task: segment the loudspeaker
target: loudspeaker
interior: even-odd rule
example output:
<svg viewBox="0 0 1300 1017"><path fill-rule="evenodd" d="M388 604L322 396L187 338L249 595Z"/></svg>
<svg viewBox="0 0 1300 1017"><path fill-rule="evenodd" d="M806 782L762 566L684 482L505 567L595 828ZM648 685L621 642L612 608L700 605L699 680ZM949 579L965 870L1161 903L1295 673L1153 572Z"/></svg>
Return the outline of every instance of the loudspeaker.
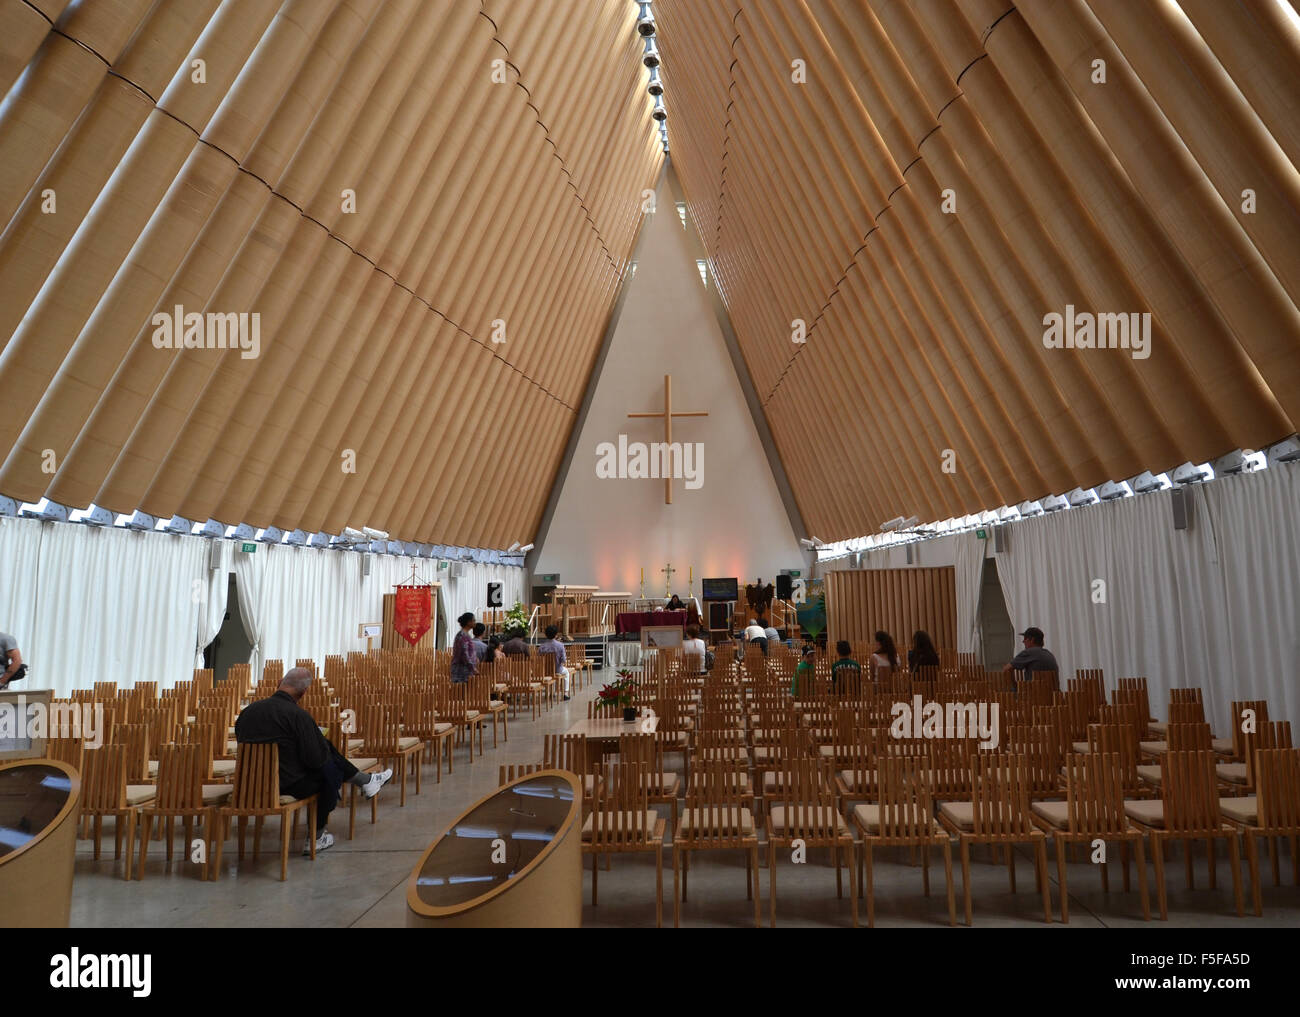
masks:
<svg viewBox="0 0 1300 1017"><path fill-rule="evenodd" d="M994 528L993 532L994 536L994 550L996 554L1008 553L1009 549L1009 544L1010 530L1005 526L999 526Z"/></svg>
<svg viewBox="0 0 1300 1017"><path fill-rule="evenodd" d="M502 588L502 583L498 582L489 582L487 588L487 607L492 608L501 608L503 605Z"/></svg>
<svg viewBox="0 0 1300 1017"><path fill-rule="evenodd" d="M708 601L709 620L708 625L711 630L729 630L732 602Z"/></svg>
<svg viewBox="0 0 1300 1017"><path fill-rule="evenodd" d="M1190 494L1186 489L1176 488L1171 493L1171 501L1174 530L1186 530L1190 528L1192 515L1192 504Z"/></svg>
<svg viewBox="0 0 1300 1017"><path fill-rule="evenodd" d="M782 600L791 600L793 588L792 578L789 574L779 574L776 578L776 598Z"/></svg>
<svg viewBox="0 0 1300 1017"><path fill-rule="evenodd" d="M216 572L221 570L223 563L225 547L225 542L221 540L211 540L209 543L208 567L210 571Z"/></svg>
<svg viewBox="0 0 1300 1017"><path fill-rule="evenodd" d="M909 543L906 546L906 564L910 566L918 563L918 554L917 556L915 545Z"/></svg>
<svg viewBox="0 0 1300 1017"><path fill-rule="evenodd" d="M371 557L367 554L363 554L361 557L361 575L364 579L371 575L372 563Z"/></svg>

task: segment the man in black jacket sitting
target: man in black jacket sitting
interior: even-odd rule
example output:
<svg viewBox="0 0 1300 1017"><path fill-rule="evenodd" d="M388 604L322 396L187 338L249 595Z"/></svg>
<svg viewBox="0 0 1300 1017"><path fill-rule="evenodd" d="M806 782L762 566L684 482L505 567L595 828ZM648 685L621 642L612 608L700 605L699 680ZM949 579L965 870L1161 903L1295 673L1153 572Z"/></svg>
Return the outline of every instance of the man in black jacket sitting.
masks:
<svg viewBox="0 0 1300 1017"><path fill-rule="evenodd" d="M300 799L317 796L317 853L333 845L335 838L325 829L328 817L338 803L340 787L344 782L362 788L367 798L373 797L392 776L391 768L376 774L361 773L324 737L311 714L298 704L313 679L308 669L295 667L284 675L275 693L269 697L249 704L238 717L235 726L236 740L241 743L276 743L279 747L279 785L281 793ZM310 843L302 853L310 854Z"/></svg>

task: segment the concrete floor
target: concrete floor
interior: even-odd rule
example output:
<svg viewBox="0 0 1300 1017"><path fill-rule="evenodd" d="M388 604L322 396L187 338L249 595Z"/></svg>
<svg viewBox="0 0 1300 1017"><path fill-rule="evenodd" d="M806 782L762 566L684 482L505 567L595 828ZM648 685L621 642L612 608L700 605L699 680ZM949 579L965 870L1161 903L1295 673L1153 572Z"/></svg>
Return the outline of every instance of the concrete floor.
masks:
<svg viewBox="0 0 1300 1017"><path fill-rule="evenodd" d="M73 927L190 927L195 926L388 927L405 925L405 885L424 848L467 808L497 786L499 765L540 762L543 734L562 732L585 715L590 690L584 689L532 722L523 714L511 726L511 739L493 751L489 731L486 754L470 765L466 748L456 750L456 772L435 785L429 768L419 797L409 784L406 808L398 808L396 787L381 791L378 825L370 826L368 807L358 807L357 838L347 841L346 808L335 813L330 826L338 842L313 863L300 855L302 836L291 848L288 881L279 882L278 824L268 821L262 856L237 865L234 838L227 843L218 881L199 882L196 867L186 860L166 863L162 843L154 841L143 881L124 882L112 855L112 823L106 820L103 856L94 862L89 840L78 844L71 923ZM1247 918L1235 917L1226 849L1219 852L1218 889L1207 890L1207 863L1202 847L1196 856L1197 890L1185 890L1180 848L1165 868L1169 876L1169 920L1154 927L1300 926L1300 892L1290 881L1290 855L1282 852L1283 886L1275 888L1264 862L1263 918L1252 917L1248 882L1244 888ZM948 926L942 857L937 848L931 859L931 897L923 896L920 870L900 849L875 853L876 928ZM787 851L777 866L777 921L783 927L851 927L847 869L844 878L844 898L837 900L828 850L810 851L806 864L793 864ZM740 852L692 856L688 900L681 909L683 927L753 927L753 903L745 897L745 858ZM616 856L611 871L600 871L598 908L590 906L590 872L584 882L584 925L591 927L654 927L654 856ZM992 865L984 848L972 863L974 927L1043 927L1041 898L1035 891L1032 855L1017 856L1017 894L1009 893L1005 864ZM1070 929L1143 925L1134 872L1134 892L1122 893L1117 859L1112 862L1111 892L1103 895L1095 866L1082 862L1069 865ZM664 849L665 925L672 925L672 852ZM1061 928L1055 857L1049 858L1054 928ZM759 879L764 925L768 920L769 874L764 860ZM955 885L959 928L962 918L960 867L954 848ZM860 901L860 921L866 926L865 902ZM1152 914L1158 914L1152 880Z"/></svg>

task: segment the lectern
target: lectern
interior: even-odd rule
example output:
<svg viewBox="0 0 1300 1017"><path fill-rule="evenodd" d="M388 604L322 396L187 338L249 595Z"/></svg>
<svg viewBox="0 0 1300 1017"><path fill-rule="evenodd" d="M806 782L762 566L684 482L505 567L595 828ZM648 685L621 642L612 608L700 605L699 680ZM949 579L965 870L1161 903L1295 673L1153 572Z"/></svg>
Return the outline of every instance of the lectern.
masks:
<svg viewBox="0 0 1300 1017"><path fill-rule="evenodd" d="M520 927L527 928L580 927L582 908L581 824L582 786L579 776L565 770L543 770L511 782L476 803L430 846L412 872L407 889L407 927Z"/></svg>
<svg viewBox="0 0 1300 1017"><path fill-rule="evenodd" d="M66 764L52 759L27 759L0 764L0 912L7 927L66 927L69 923L81 781L75 770Z"/></svg>

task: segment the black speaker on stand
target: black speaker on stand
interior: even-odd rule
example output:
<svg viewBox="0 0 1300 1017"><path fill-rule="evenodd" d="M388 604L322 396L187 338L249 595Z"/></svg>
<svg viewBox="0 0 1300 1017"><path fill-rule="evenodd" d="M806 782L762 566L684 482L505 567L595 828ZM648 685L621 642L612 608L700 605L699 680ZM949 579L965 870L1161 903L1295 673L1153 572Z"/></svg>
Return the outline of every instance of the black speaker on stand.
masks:
<svg viewBox="0 0 1300 1017"><path fill-rule="evenodd" d="M502 585L500 582L489 582L487 589L487 607L492 608L499 608L503 607Z"/></svg>
<svg viewBox="0 0 1300 1017"><path fill-rule="evenodd" d="M793 581L791 576L787 574L779 574L776 578L776 599L788 601L792 598L793 586Z"/></svg>

